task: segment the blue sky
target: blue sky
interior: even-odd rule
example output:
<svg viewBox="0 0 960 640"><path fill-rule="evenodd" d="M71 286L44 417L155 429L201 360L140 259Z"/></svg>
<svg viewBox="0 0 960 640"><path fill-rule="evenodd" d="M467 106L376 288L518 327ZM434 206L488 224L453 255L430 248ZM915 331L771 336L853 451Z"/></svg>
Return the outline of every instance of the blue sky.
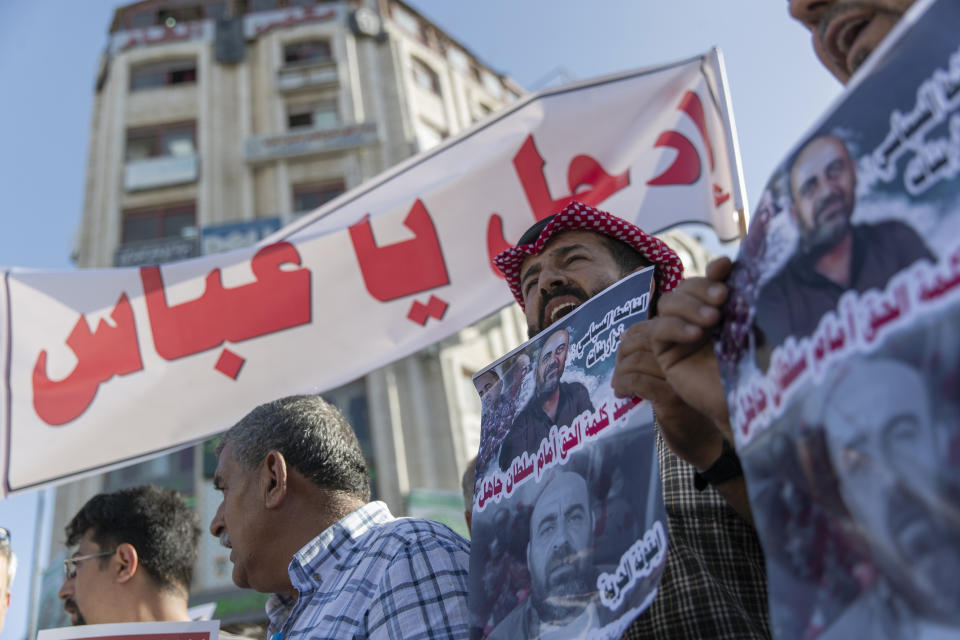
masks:
<svg viewBox="0 0 960 640"><path fill-rule="evenodd" d="M815 61L806 32L787 17L785 0L606 0L588 3L581 0L487 0L478 3L443 0L409 0L412 4L495 69L508 74L528 89L552 74L579 79L686 58L719 45L724 52L741 147L749 202L755 202L771 169L840 92L839 84ZM95 71L114 7L124 3L108 0L0 0L0 86L4 87L0 110L0 185L3 231L0 235L0 265L52 269L70 269L71 242L80 219ZM25 556L33 536L35 495L0 501L0 526L12 527L18 553ZM19 640L25 636L26 592L30 564L25 557L2 640Z"/></svg>

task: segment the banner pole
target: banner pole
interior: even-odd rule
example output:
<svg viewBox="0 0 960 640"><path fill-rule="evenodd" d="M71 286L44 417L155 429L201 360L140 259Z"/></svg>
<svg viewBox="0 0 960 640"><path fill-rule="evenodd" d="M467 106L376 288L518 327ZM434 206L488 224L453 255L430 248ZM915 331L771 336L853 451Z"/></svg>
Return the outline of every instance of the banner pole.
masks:
<svg viewBox="0 0 960 640"><path fill-rule="evenodd" d="M727 138L727 146L730 156L729 160L735 174L733 189L734 205L738 218L738 225L741 239L745 237L749 222L749 213L737 133L722 52L718 47L713 47L708 55L710 61L716 73L718 80L717 90L722 115L727 124L725 131Z"/></svg>

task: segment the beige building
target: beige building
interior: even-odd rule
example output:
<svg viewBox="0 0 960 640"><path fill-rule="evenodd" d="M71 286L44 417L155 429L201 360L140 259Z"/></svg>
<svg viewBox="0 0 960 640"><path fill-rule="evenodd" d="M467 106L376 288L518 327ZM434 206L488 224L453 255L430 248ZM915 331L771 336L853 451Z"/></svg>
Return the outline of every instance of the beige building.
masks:
<svg viewBox="0 0 960 640"><path fill-rule="evenodd" d="M523 91L508 78L496 73L411 7L397 0L316 1L304 0L144 0L116 10L96 81L83 214L73 254L78 267L128 266L186 258L250 244L415 153L428 148L516 100ZM470 378L475 372L525 340L525 324L515 306L483 320L454 337L325 394L343 410L357 430L372 469L374 496L387 502L395 514L420 514L461 526L462 501L458 496L460 472L479 446L480 406ZM220 502L210 483L215 462L208 443L57 488L54 499L53 534L39 597L33 604L34 629L66 624L55 597L62 579L63 527L81 505L95 493L148 482L177 487L191 499L206 525ZM263 596L234 588L227 552L210 536L203 536L191 604L214 603L206 613L226 622L263 621ZM699 244L679 235L672 241L690 268L701 271L705 256Z"/></svg>

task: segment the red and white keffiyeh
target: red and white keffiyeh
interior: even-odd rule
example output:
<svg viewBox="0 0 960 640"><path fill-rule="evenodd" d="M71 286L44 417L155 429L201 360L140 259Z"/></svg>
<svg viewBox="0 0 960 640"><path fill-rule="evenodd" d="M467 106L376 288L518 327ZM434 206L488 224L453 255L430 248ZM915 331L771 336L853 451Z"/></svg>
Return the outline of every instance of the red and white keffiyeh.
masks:
<svg viewBox="0 0 960 640"><path fill-rule="evenodd" d="M646 233L638 227L618 217L590 206L574 201L558 212L542 230L535 242L516 246L503 251L494 258L494 264L504 276L515 299L524 308L520 280L520 269L526 257L539 254L547 243L558 233L570 230L594 231L620 240L634 248L656 267L656 277L659 292L670 292L683 278L683 266L679 257L666 243Z"/></svg>

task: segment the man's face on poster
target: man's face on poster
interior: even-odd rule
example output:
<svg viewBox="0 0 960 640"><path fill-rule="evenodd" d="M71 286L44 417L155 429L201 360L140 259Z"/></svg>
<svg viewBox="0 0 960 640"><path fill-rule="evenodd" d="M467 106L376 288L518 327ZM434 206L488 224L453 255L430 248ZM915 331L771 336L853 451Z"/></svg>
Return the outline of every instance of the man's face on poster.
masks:
<svg viewBox="0 0 960 640"><path fill-rule="evenodd" d="M551 480L535 504L530 521L530 540L527 546L527 562L532 582L532 601L542 621L555 623L574 618L582 612L595 592L591 579L593 572L592 561L593 525L586 482L581 475L570 472L561 472Z"/></svg>
<svg viewBox="0 0 960 640"><path fill-rule="evenodd" d="M877 360L854 363L848 374L837 382L825 418L832 462L837 472L844 500L871 548L876 561L896 575L909 574L910 580L897 580L912 587L913 592L905 595L917 598L921 605L940 612L955 612L960 604L960 549L956 545L957 532L948 530L938 506L937 468L939 459L926 387L917 371L894 361Z"/></svg>
<svg viewBox="0 0 960 640"><path fill-rule="evenodd" d="M476 383L476 387L481 399L481 404L484 412L492 410L494 404L499 397L502 387L501 379L497 373L491 369L477 376Z"/></svg>
<svg viewBox="0 0 960 640"><path fill-rule="evenodd" d="M510 364L504 375L506 390L512 396L517 396L519 393L525 378L530 369L530 357L524 353L520 353Z"/></svg>
<svg viewBox="0 0 960 640"><path fill-rule="evenodd" d="M540 351L536 372L537 392L540 397L551 395L558 388L561 376L563 375L569 340L569 333L565 330L560 330L548 337Z"/></svg>
<svg viewBox="0 0 960 640"><path fill-rule="evenodd" d="M837 244L849 231L851 217L855 206L856 169L844 143L837 138L826 136L810 141L795 158L790 175L790 183L793 200L793 214L800 232L802 245L807 250L815 253L828 250Z"/></svg>
<svg viewBox="0 0 960 640"><path fill-rule="evenodd" d="M821 62L837 79L846 84L852 75L888 34L915 0L789 0L789 11L792 17L803 24L811 33L814 50Z"/></svg>

